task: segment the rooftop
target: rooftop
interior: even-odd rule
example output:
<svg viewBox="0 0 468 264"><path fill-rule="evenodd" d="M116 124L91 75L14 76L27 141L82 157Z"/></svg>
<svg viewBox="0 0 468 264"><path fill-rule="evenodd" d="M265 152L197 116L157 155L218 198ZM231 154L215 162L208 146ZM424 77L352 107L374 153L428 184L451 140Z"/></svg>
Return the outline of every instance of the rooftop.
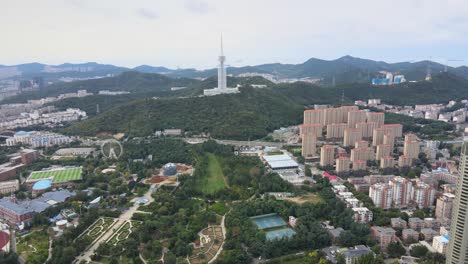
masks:
<svg viewBox="0 0 468 264"><path fill-rule="evenodd" d="M0 207L19 215L34 212L38 213L43 211L49 207L58 203L64 202L68 198L76 194L67 190L59 190L61 191L50 192L44 193L42 196L32 200L20 200L15 202L9 197L5 197L0 200Z"/></svg>

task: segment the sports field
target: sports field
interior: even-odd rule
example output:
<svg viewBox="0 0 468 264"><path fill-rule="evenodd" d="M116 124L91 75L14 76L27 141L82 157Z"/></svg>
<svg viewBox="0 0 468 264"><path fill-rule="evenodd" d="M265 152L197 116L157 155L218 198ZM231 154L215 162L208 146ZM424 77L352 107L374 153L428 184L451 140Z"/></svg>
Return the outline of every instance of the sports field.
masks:
<svg viewBox="0 0 468 264"><path fill-rule="evenodd" d="M70 181L81 180L82 178L82 167L79 167L75 168L70 168L60 169L45 171L33 171L28 179L28 182L35 181L42 179L53 178L52 182L54 183L58 183Z"/></svg>
<svg viewBox="0 0 468 264"><path fill-rule="evenodd" d="M250 219L257 225L259 229L268 229L278 227L286 226L286 222L280 217L276 214L272 213L274 214L258 215L260 216L251 217Z"/></svg>
<svg viewBox="0 0 468 264"><path fill-rule="evenodd" d="M266 239L269 240L280 239L284 237L292 237L297 233L293 229L289 228L284 220L275 213L271 213L273 214L268 214L251 217L250 218L257 226L260 229L265 231L266 235Z"/></svg>
<svg viewBox="0 0 468 264"><path fill-rule="evenodd" d="M283 228L281 229L277 229L266 232L266 239L269 240L280 239L284 237L288 237L288 238L293 236L297 233L295 231L290 228Z"/></svg>

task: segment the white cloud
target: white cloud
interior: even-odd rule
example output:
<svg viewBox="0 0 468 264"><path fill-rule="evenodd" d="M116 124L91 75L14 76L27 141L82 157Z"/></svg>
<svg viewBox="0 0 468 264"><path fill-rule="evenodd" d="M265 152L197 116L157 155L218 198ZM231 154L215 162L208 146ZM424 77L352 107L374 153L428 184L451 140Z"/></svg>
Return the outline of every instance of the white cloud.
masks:
<svg viewBox="0 0 468 264"><path fill-rule="evenodd" d="M155 19L159 18L158 14L148 9L144 8L140 8L137 10L137 14L142 17L148 19Z"/></svg>
<svg viewBox="0 0 468 264"><path fill-rule="evenodd" d="M38 61L49 63L92 61L132 66L142 64L190 67L215 67L219 44L219 35L223 32L228 63L235 65L273 62L277 61L295 63L303 61L311 57L334 58L347 54L392 61L433 56L468 59L465 47L468 43L468 2L464 0L395 0L391 1L371 0L287 0L142 0L138 1L124 0L48 0L36 1L30 0L27 5L13 1L0 4L0 24L5 26L0 27L0 50L2 54L0 64L13 64L21 62Z"/></svg>
<svg viewBox="0 0 468 264"><path fill-rule="evenodd" d="M210 11L210 6L205 2L201 0L184 0L185 4L185 8L191 12L200 14L204 14Z"/></svg>

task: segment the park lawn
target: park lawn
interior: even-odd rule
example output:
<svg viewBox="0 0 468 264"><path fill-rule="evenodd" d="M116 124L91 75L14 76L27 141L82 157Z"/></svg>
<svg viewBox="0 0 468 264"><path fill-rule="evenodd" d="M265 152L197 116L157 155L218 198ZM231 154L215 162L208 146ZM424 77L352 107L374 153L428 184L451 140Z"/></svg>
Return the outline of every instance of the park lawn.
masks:
<svg viewBox="0 0 468 264"><path fill-rule="evenodd" d="M208 160L207 174L202 183L201 189L203 193L213 194L220 190L224 189L226 186L225 178L222 169L220 161L218 157L213 154L209 153L205 156Z"/></svg>

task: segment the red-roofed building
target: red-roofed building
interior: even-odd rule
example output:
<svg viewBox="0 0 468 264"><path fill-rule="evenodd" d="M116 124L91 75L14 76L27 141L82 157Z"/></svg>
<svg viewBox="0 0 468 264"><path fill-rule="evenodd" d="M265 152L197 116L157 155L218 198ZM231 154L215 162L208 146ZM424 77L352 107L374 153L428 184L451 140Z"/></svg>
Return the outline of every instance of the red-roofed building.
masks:
<svg viewBox="0 0 468 264"><path fill-rule="evenodd" d="M0 232L0 251L8 252L9 250L9 238L10 238L8 233L1 231Z"/></svg>
<svg viewBox="0 0 468 264"><path fill-rule="evenodd" d="M331 181L335 181L339 178L337 177L339 176L333 175L325 171L322 174L323 177L328 179L331 183Z"/></svg>

